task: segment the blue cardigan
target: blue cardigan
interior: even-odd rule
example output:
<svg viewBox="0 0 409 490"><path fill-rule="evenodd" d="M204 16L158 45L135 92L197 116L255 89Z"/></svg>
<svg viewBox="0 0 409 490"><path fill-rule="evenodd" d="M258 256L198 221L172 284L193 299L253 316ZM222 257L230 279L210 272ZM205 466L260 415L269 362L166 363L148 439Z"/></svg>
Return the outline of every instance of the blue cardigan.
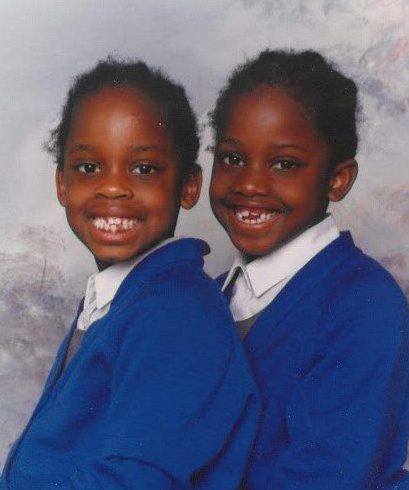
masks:
<svg viewBox="0 0 409 490"><path fill-rule="evenodd" d="M355 247L349 233L342 233L340 237L329 245L300 270L258 318L243 343L260 389L263 405L263 420L246 479L249 490L323 490L409 489L409 475L402 470L407 450L409 415L409 374L408 311L406 301L392 277L378 264Z"/></svg>
<svg viewBox="0 0 409 490"><path fill-rule="evenodd" d="M63 373L58 376L76 321L60 349L40 400L26 429L11 451L0 481L0 489L34 490L63 489L93 490L136 489L140 490L195 489L233 490L238 487L255 435L259 413L258 399L241 344L236 335L230 314L217 286L203 271L203 254L209 252L205 242L192 239L181 239L157 250L136 266L121 285L106 316L92 324L84 337L79 350Z"/></svg>

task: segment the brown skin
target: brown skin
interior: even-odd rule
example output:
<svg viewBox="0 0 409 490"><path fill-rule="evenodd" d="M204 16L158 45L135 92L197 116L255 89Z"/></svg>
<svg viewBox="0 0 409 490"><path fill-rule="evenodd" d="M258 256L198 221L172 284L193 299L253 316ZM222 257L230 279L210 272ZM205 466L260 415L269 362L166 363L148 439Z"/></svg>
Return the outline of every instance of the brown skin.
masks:
<svg viewBox="0 0 409 490"><path fill-rule="evenodd" d="M200 195L201 173L197 172L186 178L182 176L180 160L174 144L165 124L159 107L142 93L132 88L105 88L81 101L76 108L71 123L71 129L65 148L63 169L56 172L56 182L58 199L65 208L69 225L78 238L89 248L101 268L136 257L164 239L173 236L180 206L188 210L195 205ZM98 219L106 223L109 218L121 218L121 223L115 231L100 229L96 226ZM132 221L132 228L122 226L123 220Z"/></svg>
<svg viewBox="0 0 409 490"><path fill-rule="evenodd" d="M233 103L223 131L216 144L210 194L212 209L217 219L225 229L234 245L250 260L273 251L300 233L322 220L325 215L329 201L339 201L345 196L352 186L357 174L357 164L353 159L341 162L331 168L328 161L328 147L316 129L313 120L293 98L280 88L273 86L263 87L240 96Z"/></svg>

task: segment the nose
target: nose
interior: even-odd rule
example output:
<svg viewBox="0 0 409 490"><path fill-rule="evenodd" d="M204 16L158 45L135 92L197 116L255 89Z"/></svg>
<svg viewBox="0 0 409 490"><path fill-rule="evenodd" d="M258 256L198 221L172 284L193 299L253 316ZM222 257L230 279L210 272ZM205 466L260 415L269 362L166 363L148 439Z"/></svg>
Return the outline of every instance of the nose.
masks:
<svg viewBox="0 0 409 490"><path fill-rule="evenodd" d="M130 184L128 176L124 175L120 172L116 171L112 171L105 174L100 181L100 185L96 188L96 196L100 198L111 199L130 199L133 195L133 190Z"/></svg>
<svg viewBox="0 0 409 490"><path fill-rule="evenodd" d="M232 192L240 194L250 197L260 195L267 195L269 191L270 181L272 176L267 174L261 166L244 165L238 174L235 179L232 186Z"/></svg>

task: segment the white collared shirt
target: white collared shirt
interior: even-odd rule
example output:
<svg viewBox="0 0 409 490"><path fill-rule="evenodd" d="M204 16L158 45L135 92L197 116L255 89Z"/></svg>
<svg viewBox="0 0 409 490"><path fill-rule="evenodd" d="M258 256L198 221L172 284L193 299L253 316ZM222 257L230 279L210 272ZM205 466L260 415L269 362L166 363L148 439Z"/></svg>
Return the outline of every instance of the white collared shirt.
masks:
<svg viewBox="0 0 409 490"><path fill-rule="evenodd" d="M230 307L233 317L236 322L248 319L262 311L277 295L297 272L318 253L339 236L339 231L331 215L323 220L278 249L247 264L242 254L237 251L236 257L222 288L224 290L230 282L239 268L240 272L233 287Z"/></svg>
<svg viewBox="0 0 409 490"><path fill-rule="evenodd" d="M114 264L102 271L92 274L88 279L87 283L83 309L78 317L77 326L78 330L86 331L91 323L102 318L109 311L111 303L122 282L135 266L154 251L162 247L167 244L182 238L180 237L172 237L163 241L143 254L136 257L128 261L120 262ZM95 309L87 312L88 305L95 300Z"/></svg>

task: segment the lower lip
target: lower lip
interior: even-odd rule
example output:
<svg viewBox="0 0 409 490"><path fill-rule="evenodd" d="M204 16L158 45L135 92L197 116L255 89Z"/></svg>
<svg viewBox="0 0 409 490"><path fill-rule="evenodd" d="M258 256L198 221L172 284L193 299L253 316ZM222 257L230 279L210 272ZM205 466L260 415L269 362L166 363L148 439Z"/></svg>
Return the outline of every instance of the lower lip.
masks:
<svg viewBox="0 0 409 490"><path fill-rule="evenodd" d="M101 242L108 244L116 244L126 243L135 239L135 237L139 234L141 226L143 222L139 221L129 229L122 229L118 231L113 231L97 228L96 228L92 222L90 223L91 231L92 235L96 241Z"/></svg>

